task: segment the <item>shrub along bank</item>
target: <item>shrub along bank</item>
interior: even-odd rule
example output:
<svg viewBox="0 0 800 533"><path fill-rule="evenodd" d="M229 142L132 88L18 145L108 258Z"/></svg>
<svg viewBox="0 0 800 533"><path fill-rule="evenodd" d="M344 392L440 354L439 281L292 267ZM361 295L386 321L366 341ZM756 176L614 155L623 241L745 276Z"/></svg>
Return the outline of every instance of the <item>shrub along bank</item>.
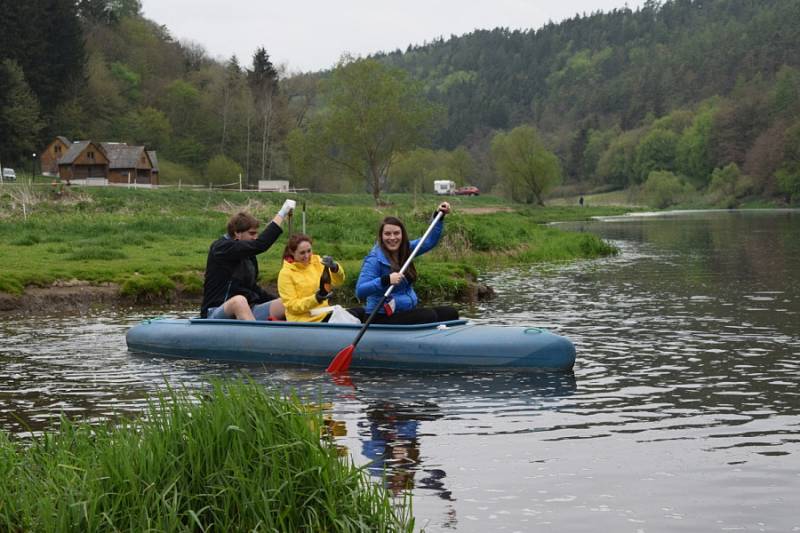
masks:
<svg viewBox="0 0 800 533"><path fill-rule="evenodd" d="M119 285L119 295L141 301L164 302L180 293L199 299L208 245L224 231L228 216L238 210L248 210L264 221L270 220L287 195L298 199L298 210L291 222L294 233L302 230L302 204L306 207L306 232L312 236L316 253L332 255L344 265L348 278L343 297L351 295L363 258L375 241L378 224L383 216L396 215L405 221L412 237L422 234L441 196L388 195L388 205L376 208L369 195L282 194L175 189L69 188L63 194L22 184L0 187L0 292L19 296L29 287L47 287L73 279L97 285L108 283ZM418 260L420 279L416 288L423 298L458 299L469 296L480 270L517 264L592 258L616 253L614 248L592 234L564 232L542 224L553 221L585 219L594 215L621 214L625 208L605 207L586 208L568 207L536 209L491 197L448 197L455 212L447 217L445 235L437 249ZM281 266L284 237L272 249L259 257L262 284L274 283Z"/></svg>

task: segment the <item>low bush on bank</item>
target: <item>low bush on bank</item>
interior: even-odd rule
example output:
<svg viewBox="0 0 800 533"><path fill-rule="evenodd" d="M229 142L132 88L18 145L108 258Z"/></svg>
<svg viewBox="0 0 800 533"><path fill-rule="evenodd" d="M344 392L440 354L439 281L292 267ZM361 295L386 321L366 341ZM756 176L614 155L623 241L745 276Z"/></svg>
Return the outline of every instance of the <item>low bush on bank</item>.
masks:
<svg viewBox="0 0 800 533"><path fill-rule="evenodd" d="M162 298L168 296L171 291L175 290L176 286L172 280L163 275L156 274L143 276L135 275L130 277L123 281L120 288L120 293L124 296L142 302L148 301L154 298Z"/></svg>
<svg viewBox="0 0 800 533"><path fill-rule="evenodd" d="M339 457L334 446L323 437L324 422L320 412L302 405L297 399L270 392L252 382L216 383L211 390L201 393L167 391L158 396L143 419L118 422L115 427L97 426L62 419L59 431L39 436L27 447L11 442L3 431L0 436L0 531L162 531L413 531L409 501L394 502L382 486L370 483L365 472Z"/></svg>
<svg viewBox="0 0 800 533"><path fill-rule="evenodd" d="M21 294L24 290L24 286L21 280L14 276L9 275L0 277L0 292L12 294Z"/></svg>
<svg viewBox="0 0 800 533"><path fill-rule="evenodd" d="M595 235L583 233L576 237L564 238L564 232L557 232L543 237L518 254L519 262L524 264L546 262L565 261L580 257L589 259L617 254L618 250Z"/></svg>

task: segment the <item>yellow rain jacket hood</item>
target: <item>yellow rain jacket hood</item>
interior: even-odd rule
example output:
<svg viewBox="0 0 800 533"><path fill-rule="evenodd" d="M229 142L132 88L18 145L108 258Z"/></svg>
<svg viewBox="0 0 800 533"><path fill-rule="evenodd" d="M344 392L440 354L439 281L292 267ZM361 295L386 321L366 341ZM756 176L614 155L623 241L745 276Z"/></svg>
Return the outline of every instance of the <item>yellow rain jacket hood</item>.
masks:
<svg viewBox="0 0 800 533"><path fill-rule="evenodd" d="M328 306L328 301L317 302L315 295L319 289L320 279L324 268L319 255L313 254L308 265L284 260L283 265L278 277L278 291L286 310L286 321L309 322L318 322L324 319L325 313L313 317L309 312L313 309ZM330 271L333 288L341 286L345 279L345 274L342 266L339 262L339 272Z"/></svg>

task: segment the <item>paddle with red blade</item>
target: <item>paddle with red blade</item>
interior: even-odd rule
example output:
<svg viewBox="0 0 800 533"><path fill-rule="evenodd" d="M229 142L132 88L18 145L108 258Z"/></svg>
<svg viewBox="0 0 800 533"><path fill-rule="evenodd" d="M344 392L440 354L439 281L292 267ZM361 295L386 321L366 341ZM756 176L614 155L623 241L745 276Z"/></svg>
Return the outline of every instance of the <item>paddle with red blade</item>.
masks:
<svg viewBox="0 0 800 533"><path fill-rule="evenodd" d="M363 325L353 343L340 351L332 361L326 370L330 373L344 372L348 370L352 360L353 353L358 343L365 333L367 329L386 300L391 294L395 286L390 285ZM414 249L399 271L402 276L415 257L437 222L444 216L444 212L438 211L432 222L418 242Z"/></svg>

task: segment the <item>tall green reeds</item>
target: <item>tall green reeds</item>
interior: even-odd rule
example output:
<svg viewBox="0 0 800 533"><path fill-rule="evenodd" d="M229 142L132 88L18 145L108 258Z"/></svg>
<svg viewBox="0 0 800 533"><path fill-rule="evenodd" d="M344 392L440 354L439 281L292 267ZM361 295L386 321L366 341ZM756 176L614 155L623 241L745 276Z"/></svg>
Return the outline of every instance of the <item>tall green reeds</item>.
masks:
<svg viewBox="0 0 800 533"><path fill-rule="evenodd" d="M122 422L111 428L61 420L60 430L40 437L26 448L12 442L0 432L0 531L92 532L101 531L280 531L412 531L409 501L397 505L381 486L370 483L364 472L338 456L335 447L320 437L323 424L321 413L303 406L296 398L286 397L250 382L216 383L205 393L166 391L153 401L144 419Z"/></svg>

